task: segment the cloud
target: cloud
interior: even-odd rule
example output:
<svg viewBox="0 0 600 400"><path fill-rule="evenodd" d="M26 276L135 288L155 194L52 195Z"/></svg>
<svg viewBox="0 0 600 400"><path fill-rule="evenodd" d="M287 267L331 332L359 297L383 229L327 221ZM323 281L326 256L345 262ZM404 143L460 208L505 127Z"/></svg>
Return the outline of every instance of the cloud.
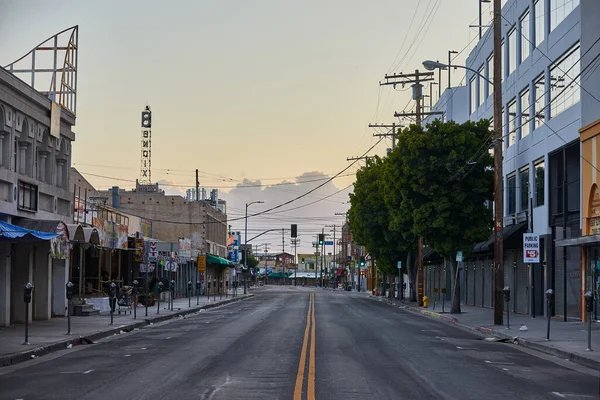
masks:
<svg viewBox="0 0 600 400"><path fill-rule="evenodd" d="M253 237L264 231L271 229L277 229L272 233L268 233L257 239L257 244L270 243L270 251L282 251L282 239L281 228L285 229L286 250L290 251L290 225L294 223L298 225L298 232L300 240L298 252L311 251L311 244L313 236L325 229L328 233L332 228L325 226L332 225L341 226L345 219L344 215L334 215L338 213L344 213L349 209L348 195L352 190L352 186L347 188L335 186L335 181L327 182L330 177L322 172L318 171L310 171L302 174L292 180L283 180L279 182L263 182L259 180L245 179L227 193L220 193L220 197L227 201L227 211L229 223L234 231L241 231L243 236L245 210L246 204L257 201L263 201L263 204L253 204L248 209L248 214L253 217L248 218L249 237ZM251 215L282 205L282 206L259 216ZM306 192L314 191L302 197Z"/></svg>

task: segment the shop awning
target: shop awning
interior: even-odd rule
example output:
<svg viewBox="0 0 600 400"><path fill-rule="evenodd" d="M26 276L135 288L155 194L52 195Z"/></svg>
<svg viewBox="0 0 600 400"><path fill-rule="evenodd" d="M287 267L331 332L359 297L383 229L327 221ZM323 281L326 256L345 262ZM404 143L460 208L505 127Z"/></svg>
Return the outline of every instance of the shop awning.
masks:
<svg viewBox="0 0 600 400"><path fill-rule="evenodd" d="M84 227L80 225L74 224L66 224L69 235L69 240L74 243L85 244L99 245L100 243L99 233L97 229L93 227Z"/></svg>
<svg viewBox="0 0 600 400"><path fill-rule="evenodd" d="M56 233L50 232L43 232L25 228L15 225L0 221L0 242L21 243L26 242L47 241L60 236Z"/></svg>
<svg viewBox="0 0 600 400"><path fill-rule="evenodd" d="M525 233L527 222L506 226L503 231L503 239L505 248L514 248L518 247L518 241L523 239L517 237L519 233ZM471 253L478 253L493 252L494 240L493 234L487 241L481 242L475 245ZM515 238L514 240L510 240L511 238Z"/></svg>
<svg viewBox="0 0 600 400"><path fill-rule="evenodd" d="M600 235L589 235L583 236L573 238L569 238L555 241L555 247L563 247L586 246L592 246L600 244Z"/></svg>
<svg viewBox="0 0 600 400"><path fill-rule="evenodd" d="M213 264L222 265L226 266L233 265L230 261L220 257L214 255L208 254L207 255L207 264Z"/></svg>

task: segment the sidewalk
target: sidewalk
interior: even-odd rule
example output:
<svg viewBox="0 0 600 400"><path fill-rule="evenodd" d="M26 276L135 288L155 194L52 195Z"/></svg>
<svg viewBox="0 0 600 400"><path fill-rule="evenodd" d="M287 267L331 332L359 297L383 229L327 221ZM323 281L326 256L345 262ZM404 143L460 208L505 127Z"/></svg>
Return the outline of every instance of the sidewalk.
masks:
<svg viewBox="0 0 600 400"><path fill-rule="evenodd" d="M592 351L586 351L588 334L588 324L580 321L570 321L564 322L562 318L551 318L550 341L546 341L547 327L547 318L538 316L534 318L524 315L510 313L510 329L506 328L507 318L504 312L504 326L497 326L493 324L493 309L469 306L461 304L461 314L449 314L450 304L446 301L445 308L446 313L442 313L442 303L436 302L434 311L432 301L428 308L418 307L416 303L403 302L397 299L389 299L371 296L371 298L381 301L446 322L451 323L466 329L478 331L482 334L504 339L510 339L513 343L565 359L600 371L600 322L592 322ZM519 331L522 326L526 327L528 331Z"/></svg>
<svg viewBox="0 0 600 400"><path fill-rule="evenodd" d="M122 314L114 313L113 318L113 325L110 325L110 313L102 313L96 316L71 316L71 335L67 335L68 318L54 318L44 321L34 321L29 324L29 345L24 345L25 333L25 325L21 324L0 328L0 368L6 366L44 355L54 351L66 349L69 344L74 346L95 341L105 337L128 332L155 323L197 312L201 310L241 300L253 296L252 294L243 295L243 288L236 297L223 295L222 300L218 294L215 302L214 297L200 296L198 305L196 296L191 298L191 308L188 304L188 298L174 299L172 312L168 307L168 302L160 302L160 314L157 314L158 303L148 309L148 317L145 316L145 307L140 305L136 308L137 319L133 320L133 314Z"/></svg>

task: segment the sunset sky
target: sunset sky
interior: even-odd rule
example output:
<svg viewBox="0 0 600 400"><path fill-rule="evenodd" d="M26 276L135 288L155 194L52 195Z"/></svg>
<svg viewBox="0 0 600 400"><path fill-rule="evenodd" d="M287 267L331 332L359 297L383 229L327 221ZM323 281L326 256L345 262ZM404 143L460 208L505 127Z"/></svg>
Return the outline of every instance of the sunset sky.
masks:
<svg viewBox="0 0 600 400"><path fill-rule="evenodd" d="M378 85L387 72L414 72L425 59L447 60L449 50L463 51L454 62L461 64L476 41L477 30L467 26L477 23L477 0L277 1L72 1L2 0L0 4L0 64L4 67L47 38L71 25L80 25L77 121L73 165L101 190L114 185L130 188L140 173L140 113L147 103L153 110L152 148L153 180L170 185L162 188L174 194L194 185L194 171L199 168L201 186L218 189L228 203L228 214L239 218L247 201L262 200L271 207L306 192L350 165L345 158L360 155L377 142L368 123L394 123L393 111L403 111L410 101L411 90ZM347 210L353 175L361 163L356 163L338 178L298 202L282 207L280 211L316 202L303 207L255 219L248 223L253 231L299 224L303 251L310 251L310 239L326 225L341 224L345 217L333 215ZM281 235L265 235L263 242L270 241L273 252L281 250ZM383 155L392 142L381 142L371 154ZM455 85L465 76L459 71L452 74ZM489 4L484 4L485 20L489 20ZM234 229L243 230L243 221L234 222ZM302 176L310 183L297 184L297 177ZM441 87L448 85L444 74ZM260 212L262 204L251 208ZM288 184L271 187L285 180ZM438 88L434 85L434 102Z"/></svg>

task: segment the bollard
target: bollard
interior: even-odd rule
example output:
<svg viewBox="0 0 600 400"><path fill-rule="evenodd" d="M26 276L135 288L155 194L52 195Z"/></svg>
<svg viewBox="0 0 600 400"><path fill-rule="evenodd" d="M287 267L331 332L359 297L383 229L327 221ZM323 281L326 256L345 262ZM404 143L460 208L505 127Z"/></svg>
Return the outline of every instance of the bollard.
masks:
<svg viewBox="0 0 600 400"><path fill-rule="evenodd" d="M553 300L553 296L554 294L552 289L548 289L545 293L546 294L547 304L547 335L546 340L549 341L550 339L550 329L551 319Z"/></svg>
<svg viewBox="0 0 600 400"><path fill-rule="evenodd" d="M206 292L207 296L207 300L210 301L210 295L211 281L209 280L207 280L207 290Z"/></svg>
<svg viewBox="0 0 600 400"><path fill-rule="evenodd" d="M162 282L158 282L157 289L158 296L157 307L157 314L161 313L160 312L160 298L163 286L163 284Z"/></svg>
<svg viewBox="0 0 600 400"><path fill-rule="evenodd" d="M223 281L221 279L219 282L219 287L218 289L220 297L220 300L222 300L222 296L223 292L222 294Z"/></svg>
<svg viewBox="0 0 600 400"><path fill-rule="evenodd" d="M24 286L24 291L25 313L25 340L24 345L28 345L30 344L28 338L28 330L29 308L29 304L31 303L33 286L32 287L31 283L27 282Z"/></svg>
<svg viewBox="0 0 600 400"><path fill-rule="evenodd" d="M173 306L175 290L175 286L176 282L175 280L171 280L170 283L170 310L173 311Z"/></svg>
<svg viewBox="0 0 600 400"><path fill-rule="evenodd" d="M226 298L228 298L229 282L227 279L226 284L226 288L225 295L226 293Z"/></svg>
<svg viewBox="0 0 600 400"><path fill-rule="evenodd" d="M66 285L67 310L67 314L68 328L67 335L71 335L71 303L73 292L73 286L72 282L68 281Z"/></svg>
<svg viewBox="0 0 600 400"><path fill-rule="evenodd" d="M584 295L585 302L586 312L588 312L588 342L586 351L592 351L591 344L592 323L592 319L594 296L591 291L587 291Z"/></svg>
<svg viewBox="0 0 600 400"><path fill-rule="evenodd" d="M442 288L441 290L442 294L442 313L446 312L445 311L445 302L446 288Z"/></svg>
<svg viewBox="0 0 600 400"><path fill-rule="evenodd" d="M199 305L199 299L201 287L201 282L198 280L196 283L196 289L197 305Z"/></svg>
<svg viewBox="0 0 600 400"><path fill-rule="evenodd" d="M116 289L117 285L113 282L111 282L109 286L110 290L110 296L109 300L110 304L110 312L111 320L110 325L113 325L113 321L114 313L116 305Z"/></svg>
<svg viewBox="0 0 600 400"><path fill-rule="evenodd" d="M133 303L132 305L133 309L134 321L137 317L136 313L137 309L137 297L139 281L135 280L133 282L132 296L133 294Z"/></svg>
<svg viewBox="0 0 600 400"><path fill-rule="evenodd" d="M191 307L191 301L192 285L193 285L191 280L189 281L188 282L188 306Z"/></svg>
<svg viewBox="0 0 600 400"><path fill-rule="evenodd" d="M504 296L506 304L507 320L507 329L510 329L510 324L509 318L510 310L509 312L510 293L510 288L507 286L506 285L503 289Z"/></svg>
<svg viewBox="0 0 600 400"><path fill-rule="evenodd" d="M217 282L216 279L213 279L213 300L216 301Z"/></svg>

